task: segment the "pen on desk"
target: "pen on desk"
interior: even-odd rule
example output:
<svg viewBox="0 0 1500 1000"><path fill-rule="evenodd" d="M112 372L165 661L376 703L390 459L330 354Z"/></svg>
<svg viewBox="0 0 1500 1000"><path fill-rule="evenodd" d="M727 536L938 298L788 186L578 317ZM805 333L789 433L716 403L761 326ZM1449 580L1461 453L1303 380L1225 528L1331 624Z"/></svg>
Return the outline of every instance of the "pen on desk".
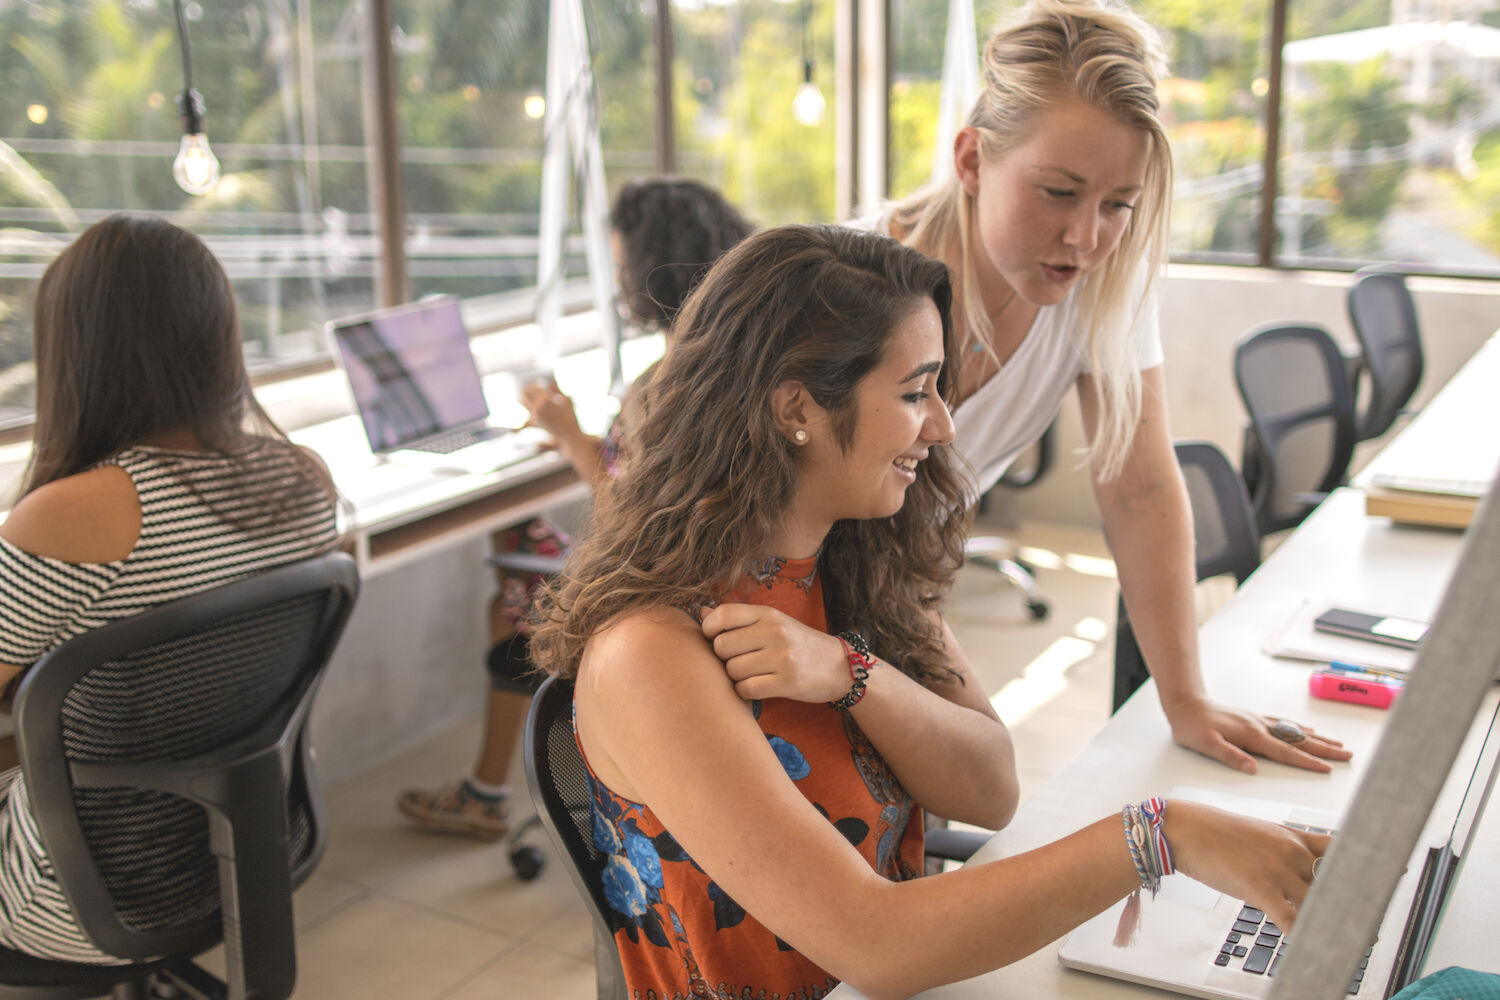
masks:
<svg viewBox="0 0 1500 1000"><path fill-rule="evenodd" d="M1403 672L1380 668L1363 666L1341 661L1331 661L1328 665L1328 669L1334 672L1365 676L1387 681L1405 682L1407 675Z"/></svg>

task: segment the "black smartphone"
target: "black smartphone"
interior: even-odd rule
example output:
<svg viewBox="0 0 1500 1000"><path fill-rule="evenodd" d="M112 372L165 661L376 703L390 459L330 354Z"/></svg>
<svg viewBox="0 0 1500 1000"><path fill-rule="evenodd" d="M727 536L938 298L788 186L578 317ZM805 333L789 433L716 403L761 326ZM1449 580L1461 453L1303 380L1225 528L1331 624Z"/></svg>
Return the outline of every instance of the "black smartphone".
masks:
<svg viewBox="0 0 1500 1000"><path fill-rule="evenodd" d="M1416 648L1430 627L1428 623L1402 618L1381 616L1340 608L1332 608L1317 617L1314 621L1315 630L1379 643L1406 649Z"/></svg>

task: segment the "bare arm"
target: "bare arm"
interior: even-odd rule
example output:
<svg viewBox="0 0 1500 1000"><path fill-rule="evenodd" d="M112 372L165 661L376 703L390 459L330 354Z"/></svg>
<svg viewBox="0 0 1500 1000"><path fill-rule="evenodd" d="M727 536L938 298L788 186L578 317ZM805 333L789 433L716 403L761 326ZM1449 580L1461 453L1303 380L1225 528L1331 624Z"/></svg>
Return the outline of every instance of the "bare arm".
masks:
<svg viewBox="0 0 1500 1000"><path fill-rule="evenodd" d="M1093 485L1128 612L1144 658L1157 685L1161 703L1177 742L1246 773L1256 773L1255 754L1315 771L1330 770L1323 758L1346 760L1350 755L1338 742L1315 736L1298 748L1272 737L1262 717L1214 704L1207 695L1200 668L1194 600L1195 577L1193 528L1190 504L1170 440L1162 369L1158 367L1142 371L1143 393L1141 414L1125 465L1117 478L1108 482L1095 475ZM1086 432L1092 441L1098 417L1090 376L1079 378L1078 393Z"/></svg>
<svg viewBox="0 0 1500 1000"><path fill-rule="evenodd" d="M571 399L561 393L555 383L549 379L524 386L521 392L521 401L530 415L527 425L539 427L551 435L558 449L592 490L597 491L608 475L602 460L602 439L583 431L579 425Z"/></svg>
<svg viewBox="0 0 1500 1000"><path fill-rule="evenodd" d="M106 465L45 484L20 499L0 527L0 537L26 553L76 564L105 563L126 558L135 547L142 526L142 514L134 483L121 467ZM0 664L0 688L25 668L12 664Z"/></svg>
<svg viewBox="0 0 1500 1000"><path fill-rule="evenodd" d="M860 855L794 786L710 647L688 621L663 617L628 619L594 638L584 656L577 685L578 731L597 775L616 793L649 806L688 853L726 892L777 934L822 967L879 1000L972 976L1023 957L1128 893L1139 884L1115 814L1029 854L924 879L892 884L877 876ZM1181 868L1263 907L1284 925L1292 922L1325 839L1175 801L1168 809L1167 832Z"/></svg>
<svg viewBox="0 0 1500 1000"><path fill-rule="evenodd" d="M937 621L957 679L923 685L882 661L870 672L864 697L850 710L853 718L915 800L940 816L997 830L1010 821L1018 801L1019 789L1010 735L985 696L980 683L945 622ZM835 701L851 690L852 678L842 642L768 607L729 603L706 613L702 626L742 700L782 697L811 702Z"/></svg>

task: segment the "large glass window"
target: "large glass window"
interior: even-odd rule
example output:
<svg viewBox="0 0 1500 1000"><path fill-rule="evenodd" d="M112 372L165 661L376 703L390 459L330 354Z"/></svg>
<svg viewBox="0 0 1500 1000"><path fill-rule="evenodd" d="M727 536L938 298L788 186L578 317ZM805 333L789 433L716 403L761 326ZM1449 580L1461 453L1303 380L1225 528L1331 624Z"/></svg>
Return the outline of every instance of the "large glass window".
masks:
<svg viewBox="0 0 1500 1000"><path fill-rule="evenodd" d="M718 187L728 199L759 224L829 220L834 216L835 184L833 29L836 0L671 0L674 35L674 92L679 171ZM811 61L813 84L825 104L818 115L816 98L804 97L800 117L795 102L805 81L805 61Z"/></svg>
<svg viewBox="0 0 1500 1000"><path fill-rule="evenodd" d="M1175 259L1351 268L1373 261L1396 261L1414 270L1500 276L1500 1L1485 0L1132 0L1131 6L1155 26L1167 44L1171 70L1160 86L1163 118L1173 145L1176 176L1171 245ZM892 0L894 70L891 94L892 194L902 196L926 181L930 169L949 0ZM1267 128L1279 128L1281 146L1271 262L1260 257ZM1280 119L1270 124L1269 28L1278 2L1288 12ZM979 44L1022 4L974 0Z"/></svg>
<svg viewBox="0 0 1500 1000"><path fill-rule="evenodd" d="M467 0L427 0L396 4L396 52L402 150L401 181L407 215L407 259L412 294L456 293L469 298L536 285L550 3L478 3ZM596 0L583 4L598 102L598 123L606 176L611 182L654 169L652 5L621 0ZM567 257L569 274L582 276L586 264L580 247ZM572 232L580 229L575 215L569 222Z"/></svg>
<svg viewBox="0 0 1500 1000"><path fill-rule="evenodd" d="M1134 8L1157 28L1167 46L1170 69L1159 90L1163 118L1173 150L1175 179L1171 248L1177 258L1243 263L1255 262L1264 159L1266 99L1269 92L1266 40L1271 5L1265 0L1142 0Z"/></svg>
<svg viewBox="0 0 1500 1000"><path fill-rule="evenodd" d="M357 3L312 5L308 0L234 0L187 4L196 86L206 100L206 131L222 166L222 178L211 194L194 198L177 189L170 169L181 135L175 100L183 88L183 69L170 0L32 0L0 6L0 170L0 422L28 417L32 402L30 311L35 282L54 254L82 229L115 210L160 212L204 236L236 284L249 360L256 369L296 362L322 349L315 334L327 316L372 304L374 253L361 113L359 11Z"/></svg>
<svg viewBox="0 0 1500 1000"><path fill-rule="evenodd" d="M1285 60L1283 150L1277 220L1279 261L1292 265L1394 260L1438 271L1500 274L1500 29L1484 22L1497 20L1494 0L1365 0L1356 3L1312 0L1291 5Z"/></svg>

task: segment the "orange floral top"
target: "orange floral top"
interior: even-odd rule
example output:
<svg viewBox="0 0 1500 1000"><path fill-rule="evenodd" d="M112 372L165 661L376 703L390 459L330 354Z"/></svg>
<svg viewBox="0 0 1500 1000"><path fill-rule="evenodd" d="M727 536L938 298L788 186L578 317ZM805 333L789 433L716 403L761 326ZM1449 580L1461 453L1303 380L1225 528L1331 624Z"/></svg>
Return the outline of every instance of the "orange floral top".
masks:
<svg viewBox="0 0 1500 1000"><path fill-rule="evenodd" d="M774 1000L817 1000L834 988L839 981L779 939L737 904L688 856L647 806L615 795L590 769L594 842L606 859L600 875L627 985L635 1000L694 998ZM751 703L752 710L786 772L802 792L884 877L894 880L912 879L923 872L923 815L848 713L825 704L770 699ZM815 557L801 560L771 559L728 600L771 606L814 628L827 629Z"/></svg>

